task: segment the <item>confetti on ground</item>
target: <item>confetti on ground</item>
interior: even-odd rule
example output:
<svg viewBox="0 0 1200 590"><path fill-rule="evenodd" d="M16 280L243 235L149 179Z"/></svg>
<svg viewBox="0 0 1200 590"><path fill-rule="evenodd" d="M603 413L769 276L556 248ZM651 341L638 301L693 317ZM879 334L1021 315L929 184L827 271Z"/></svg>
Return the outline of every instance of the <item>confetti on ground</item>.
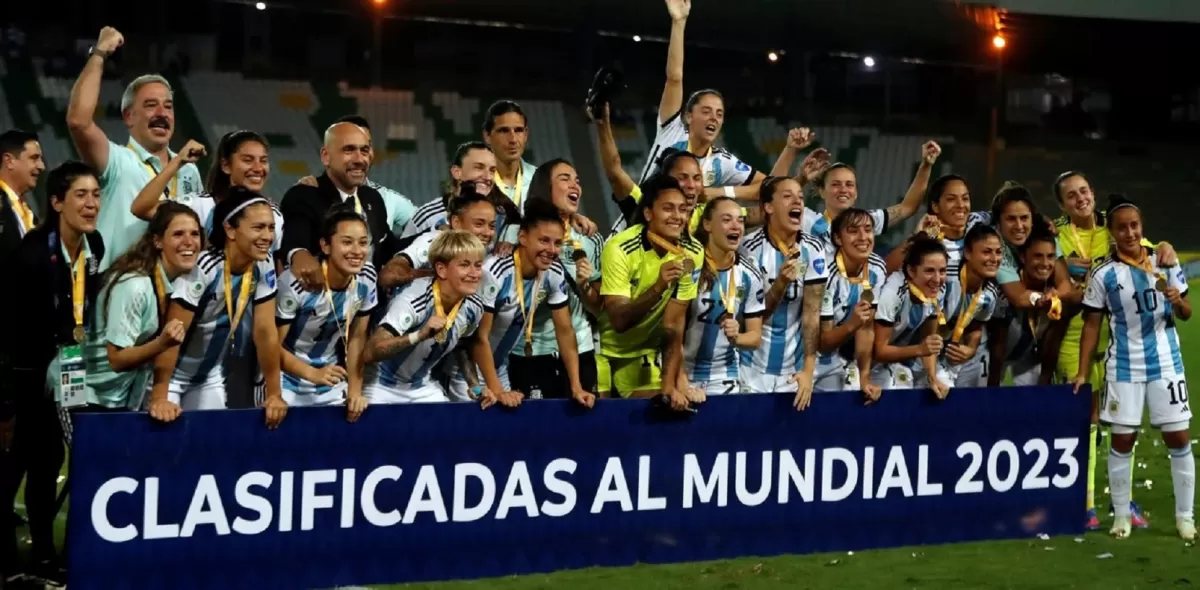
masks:
<svg viewBox="0 0 1200 590"><path fill-rule="evenodd" d="M852 556L854 555L854 551L848 551L847 554L848 556Z"/></svg>
<svg viewBox="0 0 1200 590"><path fill-rule="evenodd" d="M827 566L834 566L839 564L841 560L835 559L831 561L830 561L825 564Z"/></svg>
<svg viewBox="0 0 1200 590"><path fill-rule="evenodd" d="M57 478L57 483L60 484L64 482L66 478L65 476L61 475L60 474Z"/></svg>
<svg viewBox="0 0 1200 590"><path fill-rule="evenodd" d="M1057 549L1054 547L1047 546L1043 548L1045 549L1043 550L1050 551L1054 551Z"/></svg>
<svg viewBox="0 0 1200 590"><path fill-rule="evenodd" d="M1049 535L1045 533L1040 533L1036 536L1041 540L1049 540Z"/></svg>
<svg viewBox="0 0 1200 590"><path fill-rule="evenodd" d="M1113 558L1113 554L1111 553L1103 553L1096 556L1097 559L1108 559Z"/></svg>
<svg viewBox="0 0 1200 590"><path fill-rule="evenodd" d="M1077 543L1083 543L1084 541L1085 540L1081 537L1077 537L1073 540Z"/></svg>

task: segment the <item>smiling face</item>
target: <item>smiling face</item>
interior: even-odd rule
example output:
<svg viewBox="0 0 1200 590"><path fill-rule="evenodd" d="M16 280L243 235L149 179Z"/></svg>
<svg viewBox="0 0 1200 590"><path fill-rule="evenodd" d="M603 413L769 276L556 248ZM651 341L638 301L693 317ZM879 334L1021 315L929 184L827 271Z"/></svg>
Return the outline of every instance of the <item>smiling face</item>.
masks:
<svg viewBox="0 0 1200 590"><path fill-rule="evenodd" d="M779 235L800 232L803 226L804 204L802 189L799 183L791 179L786 179L777 183L773 188L773 195L770 201L763 205L764 212L768 215L771 228Z"/></svg>
<svg viewBox="0 0 1200 590"><path fill-rule="evenodd" d="M4 153L0 158L0 166L10 180L11 188L18 196L35 188L40 176L44 171L46 167L39 141L27 141L19 154Z"/></svg>
<svg viewBox="0 0 1200 590"><path fill-rule="evenodd" d="M674 189L664 189L655 200L652 207L644 209L649 230L669 240L678 240L682 235L687 223L690 212L690 207L681 191Z"/></svg>
<svg viewBox="0 0 1200 590"><path fill-rule="evenodd" d="M194 268L198 253L202 245L201 229L195 218L191 214L181 213L173 217L162 237L154 239L155 247L160 251L164 265L169 275L177 276L189 272Z"/></svg>
<svg viewBox="0 0 1200 590"><path fill-rule="evenodd" d="M722 129L725 115L723 100L715 94L706 94L698 99L695 105L687 114L688 136L694 138L699 138L710 144L714 142Z"/></svg>
<svg viewBox="0 0 1200 590"><path fill-rule="evenodd" d="M561 248L565 235L563 224L556 222L545 221L536 224L528 230L523 229L519 232L518 241L523 257L527 257L538 271L544 271L550 268L559 257Z"/></svg>
<svg viewBox="0 0 1200 590"><path fill-rule="evenodd" d="M1135 259L1140 259L1142 255L1142 248L1143 230L1140 212L1135 207L1120 207L1113 212L1109 221L1109 228L1119 252Z"/></svg>
<svg viewBox="0 0 1200 590"><path fill-rule="evenodd" d="M740 205L734 201L721 199L714 207L710 213L710 217L702 222L703 227L709 236L709 245L720 251L727 252L736 251L745 232L745 224Z"/></svg>
<svg viewBox="0 0 1200 590"><path fill-rule="evenodd" d="M256 261L263 261L268 259L276 232L274 216L271 207L266 203L257 203L246 208L236 228L226 224L225 228L227 243L231 244L245 255Z"/></svg>
<svg viewBox="0 0 1200 590"><path fill-rule="evenodd" d="M490 244L496 233L496 221L497 215L495 206L485 201L479 201L468 206L450 217L450 225L452 229L469 231L481 240L484 245Z"/></svg>
<svg viewBox="0 0 1200 590"><path fill-rule="evenodd" d="M695 206L704 187L703 174L699 164L695 158L683 156L676 159L668 173L678 181L690 205Z"/></svg>
<svg viewBox="0 0 1200 590"><path fill-rule="evenodd" d="M1093 216L1095 211L1095 198L1089 183L1083 176L1074 175L1062 181L1059 186L1060 206L1065 213L1075 218L1085 218Z"/></svg>
<svg viewBox="0 0 1200 590"><path fill-rule="evenodd" d="M1001 211L998 228L1005 241L1014 246L1020 246L1027 240L1032 227L1033 214L1030 206L1022 201L1011 201Z"/></svg>
<svg viewBox="0 0 1200 590"><path fill-rule="evenodd" d="M157 82L143 84L134 94L134 99L130 108L124 111L123 118L133 138L147 150L156 151L167 146L173 134L175 115L172 93L165 84Z"/></svg>
<svg viewBox="0 0 1200 590"><path fill-rule="evenodd" d="M551 173L551 200L561 213L573 215L578 212L582 191L578 175L573 166L565 163L556 164Z"/></svg>
<svg viewBox="0 0 1200 590"><path fill-rule="evenodd" d="M1028 246L1023 255L1023 268L1025 275L1039 281L1048 281L1052 276L1056 262L1056 245L1053 241L1039 239Z"/></svg>
<svg viewBox="0 0 1200 590"><path fill-rule="evenodd" d="M455 165L451 167L451 175L456 184L456 189L465 183L474 183L477 194L486 195L492 190L497 167L495 154L491 151L486 149L470 149L463 157L462 166Z"/></svg>
<svg viewBox="0 0 1200 590"><path fill-rule="evenodd" d="M360 220L348 220L339 222L331 241L327 243L323 238L321 245L329 263L345 276L355 276L359 274L364 266L370 245L366 224Z"/></svg>
<svg viewBox="0 0 1200 590"><path fill-rule="evenodd" d="M95 231L97 218L100 205L100 187L96 178L90 174L77 177L71 184L64 197L60 199L55 198L51 199L54 210L59 213L61 222L78 233L85 234Z"/></svg>
<svg viewBox="0 0 1200 590"><path fill-rule="evenodd" d="M480 284L482 273L483 260L479 257L465 255L454 258L449 262L435 262L434 267L437 277L456 294L460 297L466 297L476 293Z"/></svg>
<svg viewBox="0 0 1200 590"><path fill-rule="evenodd" d="M229 176L231 185L236 186L242 186L254 192L262 193L270 170L269 157L266 146L256 141L249 140L241 142L229 160L221 160L221 170Z"/></svg>
<svg viewBox="0 0 1200 590"><path fill-rule="evenodd" d="M943 187L942 193L933 204L932 211L943 225L955 228L965 228L971 208L969 191L965 183L960 180L950 180Z"/></svg>
<svg viewBox="0 0 1200 590"><path fill-rule="evenodd" d="M859 214L858 218L842 227L840 231L833 236L834 243L846 258L856 261L867 259L874 248L875 236L873 222L870 216Z"/></svg>
<svg viewBox="0 0 1200 590"><path fill-rule="evenodd" d="M363 185L367 178L367 173L371 160L371 149L370 140L366 133L359 127L350 123L338 123L328 130L325 144L321 151L322 163L331 177L345 189L353 189Z"/></svg>
<svg viewBox="0 0 1200 590"><path fill-rule="evenodd" d="M927 297L935 297L940 291L946 282L947 268L947 258L942 252L934 252L925 255L916 267L906 267L906 273L911 284L916 286Z"/></svg>
<svg viewBox="0 0 1200 590"><path fill-rule="evenodd" d="M964 253L964 259L971 270L975 275L986 279L995 277L1003 257L1003 245L998 237L990 235L973 243Z"/></svg>
<svg viewBox="0 0 1200 590"><path fill-rule="evenodd" d="M843 211L853 206L857 199L856 173L849 168L840 167L829 170L824 176L820 194L825 203L830 218L835 217Z"/></svg>

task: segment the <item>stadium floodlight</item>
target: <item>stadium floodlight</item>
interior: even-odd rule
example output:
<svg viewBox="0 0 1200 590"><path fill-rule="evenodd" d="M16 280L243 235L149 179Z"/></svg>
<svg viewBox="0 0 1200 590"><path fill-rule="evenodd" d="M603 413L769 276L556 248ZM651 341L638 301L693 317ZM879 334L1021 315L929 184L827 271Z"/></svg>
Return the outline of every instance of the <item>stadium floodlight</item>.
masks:
<svg viewBox="0 0 1200 590"><path fill-rule="evenodd" d="M632 38L634 42L640 42L642 41L642 37L639 35L634 35Z"/></svg>
<svg viewBox="0 0 1200 590"><path fill-rule="evenodd" d="M779 58L779 55L774 51L770 51L767 56L769 61L772 62L777 62Z"/></svg>
<svg viewBox="0 0 1200 590"><path fill-rule="evenodd" d="M263 2L258 2L254 5L256 9L261 11L266 9L267 5Z"/></svg>
<svg viewBox="0 0 1200 590"><path fill-rule="evenodd" d="M1005 37L997 33L992 39L992 44L995 49L1000 50L1005 48L1007 43Z"/></svg>
<svg viewBox="0 0 1200 590"><path fill-rule="evenodd" d="M875 67L876 63L875 59L871 56L867 56L863 58L863 63L867 68L871 68Z"/></svg>
<svg viewBox="0 0 1200 590"><path fill-rule="evenodd" d="M388 0L372 0L373 3L377 6L383 6L386 2Z"/></svg>

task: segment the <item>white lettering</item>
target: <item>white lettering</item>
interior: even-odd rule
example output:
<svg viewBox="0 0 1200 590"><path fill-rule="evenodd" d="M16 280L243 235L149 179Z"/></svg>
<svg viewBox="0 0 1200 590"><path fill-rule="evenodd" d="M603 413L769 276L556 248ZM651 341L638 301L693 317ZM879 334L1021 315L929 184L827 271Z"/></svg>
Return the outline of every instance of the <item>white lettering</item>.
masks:
<svg viewBox="0 0 1200 590"><path fill-rule="evenodd" d="M424 465L420 469L405 511L403 520L404 524L412 524L420 512L433 512L436 522L445 522L449 519L447 514L434 467L430 465Z"/></svg>
<svg viewBox="0 0 1200 590"><path fill-rule="evenodd" d="M1053 445L1055 449L1062 451L1058 460L1059 465L1066 465L1068 469L1068 474L1064 476L1056 474L1052 479L1053 486L1060 488L1068 488L1073 485L1079 475L1080 464L1073 454L1080 442L1078 438L1060 438L1054 440Z"/></svg>
<svg viewBox="0 0 1200 590"><path fill-rule="evenodd" d="M293 499L294 489L293 484L294 474L290 471L281 472L280 487L279 524L279 531L284 532L292 531L293 526L292 522L293 512Z"/></svg>
<svg viewBox="0 0 1200 590"><path fill-rule="evenodd" d="M651 465L651 457L647 455L639 456L637 511L643 511L664 510L667 505L665 496L655 497L651 496L650 481L652 472Z"/></svg>
<svg viewBox="0 0 1200 590"><path fill-rule="evenodd" d="M934 496L943 494L943 485L939 482L929 483L928 478L929 474L928 445L920 445L918 449L918 477L917 496Z"/></svg>
<svg viewBox="0 0 1200 590"><path fill-rule="evenodd" d="M834 502L846 499L853 491L858 482L858 463L853 453L844 448L838 447L824 449L822 459L822 471L821 476L822 486L821 501ZM848 472L845 482L839 487L834 487L834 462L842 463Z"/></svg>
<svg viewBox="0 0 1200 590"><path fill-rule="evenodd" d="M244 519L240 516L235 518L232 524L232 529L239 534L246 535L256 535L264 532L269 528L273 515L273 507L270 501L263 497L252 493L250 487L260 487L267 491L270 487L274 478L270 474L258 471L245 474L239 478L235 486L235 502L240 506L257 514L257 518L253 520Z"/></svg>
<svg viewBox="0 0 1200 590"><path fill-rule="evenodd" d="M538 516L537 503L533 491L531 479L525 461L517 461L513 465L501 496L496 515L496 519L505 519L510 509L524 507L528 517L533 518Z"/></svg>
<svg viewBox="0 0 1200 590"><path fill-rule="evenodd" d="M385 513L379 511L375 502L375 494L377 486L385 479L389 479L393 481L398 481L402 474L402 470L398 467L391 465L385 465L372 470L364 480L360 502L364 516L369 523L375 526L382 527L393 526L401 521L401 516L398 510L393 510Z"/></svg>
<svg viewBox="0 0 1200 590"><path fill-rule="evenodd" d="M213 525L218 535L230 535L230 529L216 482L215 477L210 474L203 474L197 484L180 532L180 537L189 538L193 535L198 525Z"/></svg>
<svg viewBox="0 0 1200 590"><path fill-rule="evenodd" d="M751 507L761 505L770 496L772 475L773 451L767 450L762 452L760 484L755 492L747 491L747 452L737 452L735 456L735 493L738 500L741 504Z"/></svg>
<svg viewBox="0 0 1200 590"><path fill-rule="evenodd" d="M633 511L633 506L620 458L616 457L609 457L591 507L590 512L596 515L602 511L604 504L611 502L618 502L623 512Z"/></svg>
<svg viewBox="0 0 1200 590"><path fill-rule="evenodd" d="M894 488L900 489L905 497L913 497L913 490L902 446L893 446L888 456L880 483L876 498L881 499L885 498L889 489Z"/></svg>
<svg viewBox="0 0 1200 590"><path fill-rule="evenodd" d="M542 502L541 513L551 517L561 517L567 515L574 509L577 500L575 487L569 482L554 476L559 473L573 474L577 467L576 462L570 459L560 458L552 461L545 469L543 475L543 483L549 492L563 497L563 503L552 503L548 499Z"/></svg>
<svg viewBox="0 0 1200 590"><path fill-rule="evenodd" d="M1046 489L1050 487L1050 478L1044 475L1043 472L1048 461L1049 455L1049 448L1045 441L1041 439L1031 439L1025 443L1023 450L1026 454L1035 453L1036 457L1034 465L1022 481L1021 487L1026 490L1037 489Z"/></svg>
<svg viewBox="0 0 1200 590"><path fill-rule="evenodd" d="M1019 456L1017 446L1010 440L999 440L990 450L987 463L987 475L993 489L999 492L1006 492L1013 488L1017 481L1019 474ZM998 477L1000 454L1008 455L1008 473L1002 478Z"/></svg>
<svg viewBox="0 0 1200 590"><path fill-rule="evenodd" d="M128 524L122 527L115 527L108 518L107 507L110 500L116 493L134 494L138 487L138 481L128 477L117 477L106 481L99 487L91 502L91 518L93 527L99 536L106 541L113 543L127 542L138 537L138 528L133 524Z"/></svg>
<svg viewBox="0 0 1200 590"><path fill-rule="evenodd" d="M355 506L355 495L356 471L352 468L343 469L341 497L340 528L352 528L354 524Z"/></svg>
<svg viewBox="0 0 1200 590"><path fill-rule="evenodd" d="M970 454L972 460L967 468L960 477L955 486L954 494L959 494L978 493L983 491L984 485L982 481L975 481L974 478L978 472L982 462L982 447L977 443L969 441L960 444L957 449L957 455L960 459Z"/></svg>
<svg viewBox="0 0 1200 590"><path fill-rule="evenodd" d="M793 485L798 492L803 502L813 502L815 479L809 476L815 473L815 459L816 453L814 449L806 449L804 453L804 470L800 470L789 450L781 450L779 454L780 465L779 470L779 485L778 502L785 505L788 501L790 490Z"/></svg>
<svg viewBox="0 0 1200 590"><path fill-rule="evenodd" d="M687 509L692 508L694 502L693 498L699 490L699 502L705 504L710 502L715 492L717 496L717 506L722 507L727 506L728 494L727 476L728 476L728 452L717 453L706 481L695 454L685 454L684 461L682 508Z"/></svg>
<svg viewBox="0 0 1200 590"><path fill-rule="evenodd" d="M179 524L159 524L158 516L159 501L158 497L159 481L158 477L147 477L145 483L143 520L144 526L143 537L148 540L164 538L175 538L179 536Z"/></svg>
<svg viewBox="0 0 1200 590"><path fill-rule="evenodd" d="M874 494L874 447L869 446L864 449L863 465L862 469L863 477L863 498L869 500L873 498Z"/></svg>
<svg viewBox="0 0 1200 590"><path fill-rule="evenodd" d="M335 483L337 479L337 471L332 469L307 471L302 473L301 518L301 530L313 530L316 510L334 507L334 499L333 495L317 494L316 485L322 484Z"/></svg>
<svg viewBox="0 0 1200 590"><path fill-rule="evenodd" d="M487 467L481 464L473 463L455 464L454 488L452 504L452 521L457 522L471 522L483 518L491 510L495 497L495 480L493 475ZM474 506L466 507L466 494L468 483L468 478L474 478L480 482L482 489L482 495L479 502Z"/></svg>

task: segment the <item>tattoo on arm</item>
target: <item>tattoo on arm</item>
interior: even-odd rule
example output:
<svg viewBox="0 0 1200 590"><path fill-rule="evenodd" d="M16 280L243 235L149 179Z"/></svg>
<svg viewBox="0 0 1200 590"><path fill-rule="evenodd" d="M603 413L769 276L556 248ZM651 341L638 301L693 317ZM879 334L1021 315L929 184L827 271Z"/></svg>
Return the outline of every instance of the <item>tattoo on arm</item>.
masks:
<svg viewBox="0 0 1200 590"><path fill-rule="evenodd" d="M818 347L820 320L820 307L825 289L824 284L817 283L804 286L801 323L802 333L802 340L804 347L804 353L806 357L812 357L816 355Z"/></svg>

